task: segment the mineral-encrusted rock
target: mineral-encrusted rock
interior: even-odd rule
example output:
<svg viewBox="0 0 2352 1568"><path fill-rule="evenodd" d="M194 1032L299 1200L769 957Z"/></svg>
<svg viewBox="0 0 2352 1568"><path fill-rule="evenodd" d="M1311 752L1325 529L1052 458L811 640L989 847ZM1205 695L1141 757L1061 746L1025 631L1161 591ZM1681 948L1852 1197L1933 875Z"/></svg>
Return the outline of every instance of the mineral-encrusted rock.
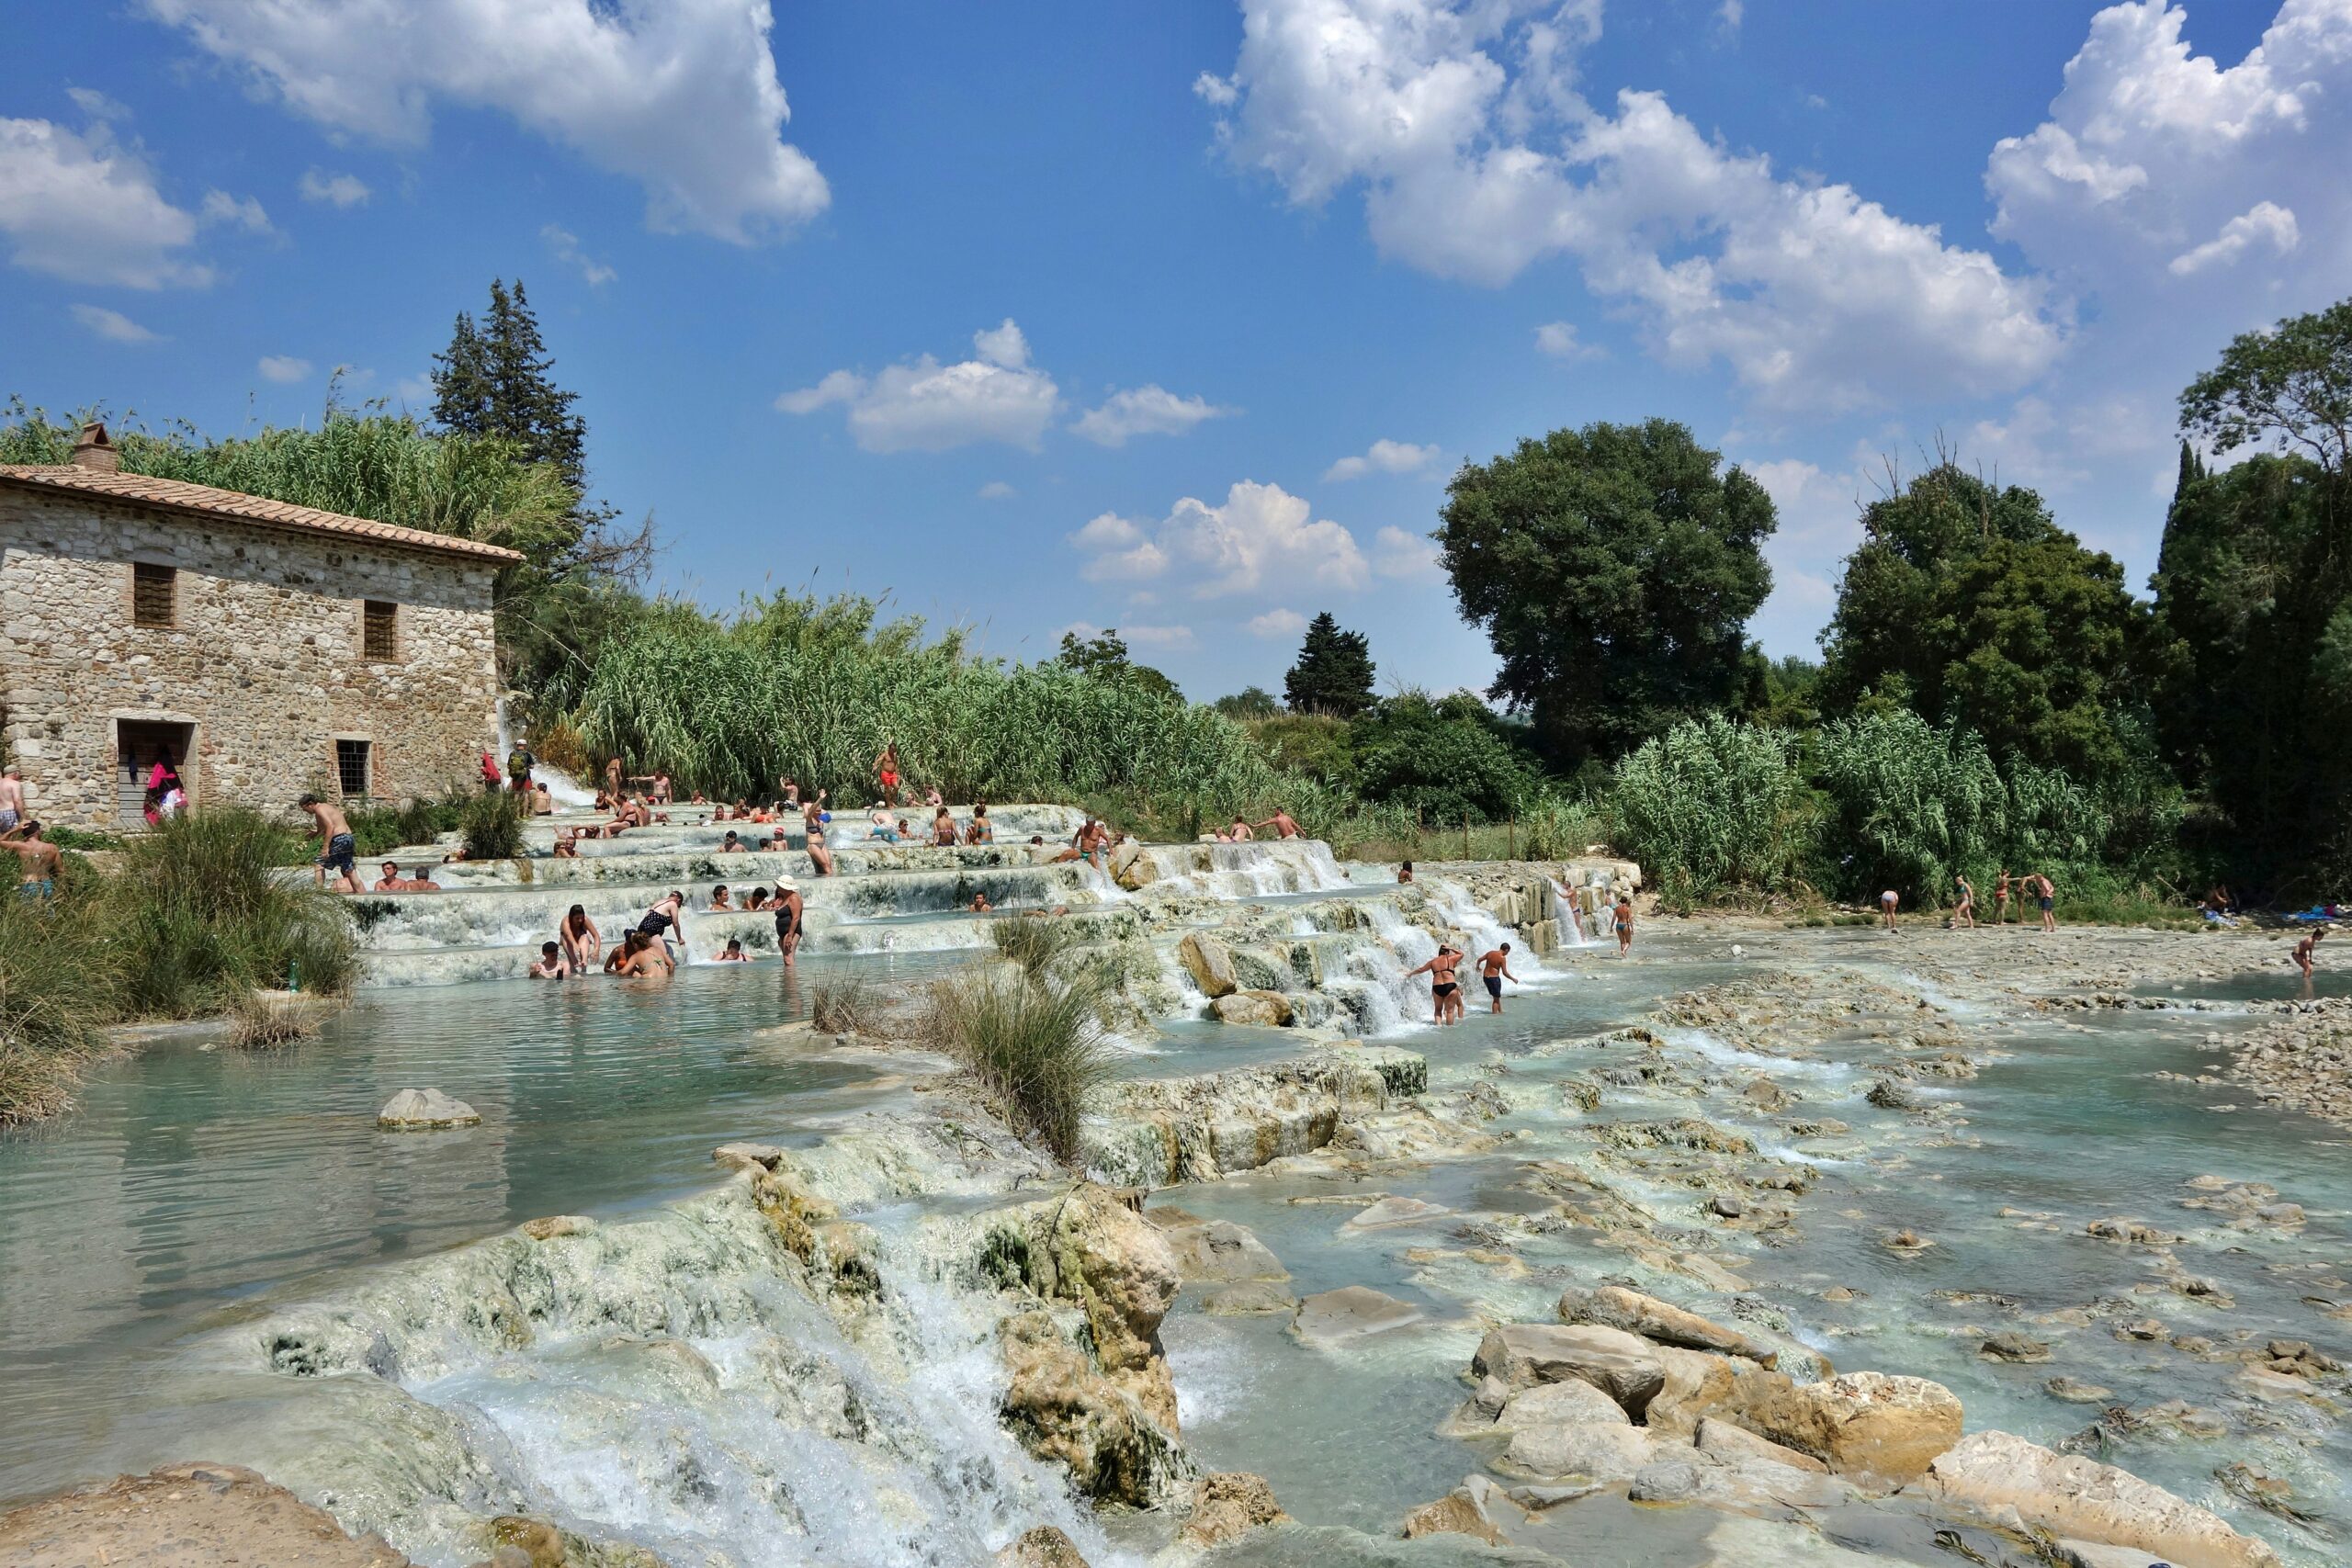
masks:
<svg viewBox="0 0 2352 1568"><path fill-rule="evenodd" d="M1770 1368L1777 1356L1736 1331L1658 1299L1621 1287L1606 1286L1596 1289L1571 1286L1562 1293L1555 1309L1562 1323L1593 1325L1619 1329L1663 1344L1746 1358Z"/></svg>
<svg viewBox="0 0 2352 1568"><path fill-rule="evenodd" d="M1763 1461L1814 1473L1827 1473L1828 1467L1820 1460L1758 1436L1728 1422L1703 1417L1697 1425L1694 1445L1702 1451L1736 1459Z"/></svg>
<svg viewBox="0 0 2352 1568"><path fill-rule="evenodd" d="M373 1534L352 1539L326 1514L247 1468L196 1461L172 1465L141 1475L39 1499L0 1515L0 1560L14 1568L87 1568L93 1564L171 1564L173 1568L243 1568L265 1562L274 1568L409 1568L407 1558Z"/></svg>
<svg viewBox="0 0 2352 1568"><path fill-rule="evenodd" d="M1132 1393L1098 1371L1088 1356L1067 1338L1046 1313L1034 1310L1008 1319L1000 1328L1001 1345L1010 1377L1000 1412L1004 1424L1035 1457L1066 1465L1078 1490L1093 1498L1148 1508L1169 1499L1190 1467L1173 1438Z"/></svg>
<svg viewBox="0 0 2352 1568"><path fill-rule="evenodd" d="M1666 1382L1665 1369L1656 1348L1633 1334L1603 1326L1521 1324L1501 1325L1484 1337L1470 1367L1474 1377L1494 1376L1512 1391L1576 1377L1610 1395L1630 1417L1639 1421Z"/></svg>
<svg viewBox="0 0 2352 1568"><path fill-rule="evenodd" d="M1419 1307L1367 1287L1351 1286L1310 1295L1300 1301L1291 1331L1307 1344L1332 1345L1417 1323L1425 1315Z"/></svg>
<svg viewBox="0 0 2352 1568"><path fill-rule="evenodd" d="M1400 1534L1409 1540L1438 1534L1459 1533L1498 1547L1509 1543L1508 1528L1523 1520L1526 1512L1510 1500L1490 1477L1474 1474L1450 1494L1414 1510L1405 1520Z"/></svg>
<svg viewBox="0 0 2352 1568"><path fill-rule="evenodd" d="M1084 1558L1067 1533L1054 1526L1035 1526L1019 1539L995 1554L992 1568L1090 1568Z"/></svg>
<svg viewBox="0 0 2352 1568"><path fill-rule="evenodd" d="M1226 1023L1271 1027L1290 1026L1295 1019L1291 999L1281 992L1262 989L1233 992L1217 998L1212 1003L1211 1010L1219 1021Z"/></svg>
<svg viewBox="0 0 2352 1568"><path fill-rule="evenodd" d="M1964 1506L1998 1525L2045 1530L2064 1537L2132 1548L2186 1568L2277 1568L2278 1556L2265 1541L2239 1533L2216 1516L2120 1470L2078 1456L2058 1454L2008 1433L1992 1430L1973 1433L1934 1461L1927 1490L1945 1505Z"/></svg>
<svg viewBox="0 0 2352 1568"><path fill-rule="evenodd" d="M762 1169L773 1172L786 1157L786 1151L774 1145L749 1142L737 1142L720 1145L713 1150L713 1162L730 1170Z"/></svg>
<svg viewBox="0 0 2352 1568"><path fill-rule="evenodd" d="M1159 1340L1159 1325L1181 1284L1176 1260L1163 1234L1141 1216L1122 1193L1092 1183L1081 1183L1062 1198L1029 1210L1031 1281L1043 1296L1070 1301L1081 1308L1102 1371L1130 1393L1171 1434L1178 1428L1173 1384Z"/></svg>
<svg viewBox="0 0 2352 1568"><path fill-rule="evenodd" d="M1493 1418L1490 1430L1506 1437L1531 1427L1567 1425L1631 1425L1631 1419L1614 1399L1597 1387L1577 1378L1537 1385L1510 1395L1499 1414Z"/></svg>
<svg viewBox="0 0 2352 1568"><path fill-rule="evenodd" d="M1752 1432L1825 1461L1833 1472L1898 1484L1921 1477L1935 1460L1959 1441L1962 1424L1962 1404L1948 1389L1928 1380L1869 1371L1844 1373L1826 1382L1797 1385L1781 1372L1758 1371L1740 1377L1724 1414Z"/></svg>
<svg viewBox="0 0 2352 1568"><path fill-rule="evenodd" d="M478 1125L482 1119L472 1106L451 1097L433 1087L421 1089L408 1089L396 1093L379 1111L378 1125L384 1130L403 1131L447 1129Z"/></svg>
<svg viewBox="0 0 2352 1568"><path fill-rule="evenodd" d="M2014 1363L2038 1363L2052 1360L2052 1353L2049 1344L2018 1331L2001 1331L1987 1337L1979 1347L1979 1356L1984 1359Z"/></svg>
<svg viewBox="0 0 2352 1568"><path fill-rule="evenodd" d="M1203 993L1213 1000L1231 995L1239 988L1230 951L1219 938L1202 932L1188 933L1178 945L1179 958Z"/></svg>
<svg viewBox="0 0 2352 1568"><path fill-rule="evenodd" d="M1261 1476L1248 1472L1225 1472L1203 1476L1193 1489L1191 1514L1178 1538L1183 1543L1205 1548L1222 1545L1264 1526L1286 1522L1290 1517L1282 1509L1269 1483Z"/></svg>
<svg viewBox="0 0 2352 1568"><path fill-rule="evenodd" d="M1202 1300L1201 1310L1210 1316L1243 1316L1294 1313L1298 1302L1277 1281L1246 1280L1224 1287L1208 1294Z"/></svg>
<svg viewBox="0 0 2352 1568"><path fill-rule="evenodd" d="M1655 1457L1660 1438L1645 1428L1625 1424L1596 1423L1560 1423L1524 1428L1515 1433L1497 1467L1508 1473L1533 1477L1587 1476L1607 1483L1626 1483Z"/></svg>
<svg viewBox="0 0 2352 1568"><path fill-rule="evenodd" d="M1114 1180L1157 1188L1255 1168L1277 1158L1324 1149L1346 1126L1387 1110L1398 1097L1420 1093L1426 1083L1426 1064L1420 1056L1386 1047L1327 1049L1289 1062L1217 1074L1121 1083L1109 1089L1084 1131L1088 1168Z"/></svg>
<svg viewBox="0 0 2352 1568"><path fill-rule="evenodd" d="M1376 1201L1361 1210L1341 1226L1340 1234L1344 1236L1388 1227L1421 1223L1443 1217L1452 1213L1440 1205L1407 1197L1389 1197Z"/></svg>
<svg viewBox="0 0 2352 1568"><path fill-rule="evenodd" d="M1229 1220L1211 1219L1166 1228L1162 1233L1180 1274L1187 1281L1227 1283L1244 1281L1279 1281L1290 1278L1286 1269L1250 1229Z"/></svg>

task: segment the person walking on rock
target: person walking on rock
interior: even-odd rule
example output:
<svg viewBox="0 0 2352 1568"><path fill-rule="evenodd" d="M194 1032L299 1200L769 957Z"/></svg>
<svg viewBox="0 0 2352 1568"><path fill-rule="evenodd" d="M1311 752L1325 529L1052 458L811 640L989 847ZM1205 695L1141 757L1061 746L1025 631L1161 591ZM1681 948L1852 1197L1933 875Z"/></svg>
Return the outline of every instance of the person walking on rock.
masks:
<svg viewBox="0 0 2352 1568"><path fill-rule="evenodd" d="M317 862L316 886L326 886L326 874L331 871L338 873L334 890L353 895L362 891L356 874L356 843L348 821L340 807L327 804L313 794L304 794L297 804L313 819L314 829L322 840L322 852Z"/></svg>

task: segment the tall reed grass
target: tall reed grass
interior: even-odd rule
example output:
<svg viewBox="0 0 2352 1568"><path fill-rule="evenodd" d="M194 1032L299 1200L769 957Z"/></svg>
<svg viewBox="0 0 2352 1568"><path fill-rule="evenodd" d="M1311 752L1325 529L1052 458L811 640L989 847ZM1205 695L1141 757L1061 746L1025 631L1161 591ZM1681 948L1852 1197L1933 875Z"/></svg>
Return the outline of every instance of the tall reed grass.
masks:
<svg viewBox="0 0 2352 1568"><path fill-rule="evenodd" d="M1091 1099L1113 1074L1113 1058L1100 1016L1108 986L1092 969L1064 964L1058 976L1049 978L1016 964L968 972L933 983L925 1031L929 1037L961 1064L1018 1133L1035 1137L1055 1157L1069 1165L1080 1159L1082 1122ZM1051 922L1022 920L1013 924L1047 925Z"/></svg>
<svg viewBox="0 0 2352 1568"><path fill-rule="evenodd" d="M119 1017L128 957L83 878L70 876L52 900L23 899L11 889L0 891L0 1125L40 1119L69 1109L85 1065L107 1048L107 1028Z"/></svg>

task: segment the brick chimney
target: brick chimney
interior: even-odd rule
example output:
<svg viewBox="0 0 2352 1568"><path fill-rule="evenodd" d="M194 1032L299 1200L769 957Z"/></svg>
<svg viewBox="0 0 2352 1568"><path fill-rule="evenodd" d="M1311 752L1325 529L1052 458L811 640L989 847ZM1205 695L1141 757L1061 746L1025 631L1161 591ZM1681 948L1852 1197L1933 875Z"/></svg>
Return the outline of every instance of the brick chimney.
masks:
<svg viewBox="0 0 2352 1568"><path fill-rule="evenodd" d="M102 422L91 421L84 426L73 448L71 460L74 467L102 472L119 471L119 452L111 441Z"/></svg>

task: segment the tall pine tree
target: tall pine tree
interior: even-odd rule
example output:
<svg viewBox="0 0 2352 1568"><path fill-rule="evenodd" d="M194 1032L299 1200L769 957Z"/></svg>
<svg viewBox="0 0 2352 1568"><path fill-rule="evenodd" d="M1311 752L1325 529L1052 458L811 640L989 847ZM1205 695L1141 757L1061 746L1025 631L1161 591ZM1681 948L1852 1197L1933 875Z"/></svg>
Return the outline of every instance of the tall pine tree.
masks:
<svg viewBox="0 0 2352 1568"><path fill-rule="evenodd" d="M510 441L526 461L550 463L571 488L585 497L585 421L572 411L577 395L556 386L551 375L553 364L520 279L509 289L502 278L492 280L489 310L479 325L469 312L458 314L448 351L434 357L435 420L446 428Z"/></svg>
<svg viewBox="0 0 2352 1568"><path fill-rule="evenodd" d="M1285 700L1293 712L1323 714L1351 720L1372 705L1374 665L1369 655L1366 637L1340 629L1331 613L1324 612L1309 624L1298 660L1285 676Z"/></svg>

